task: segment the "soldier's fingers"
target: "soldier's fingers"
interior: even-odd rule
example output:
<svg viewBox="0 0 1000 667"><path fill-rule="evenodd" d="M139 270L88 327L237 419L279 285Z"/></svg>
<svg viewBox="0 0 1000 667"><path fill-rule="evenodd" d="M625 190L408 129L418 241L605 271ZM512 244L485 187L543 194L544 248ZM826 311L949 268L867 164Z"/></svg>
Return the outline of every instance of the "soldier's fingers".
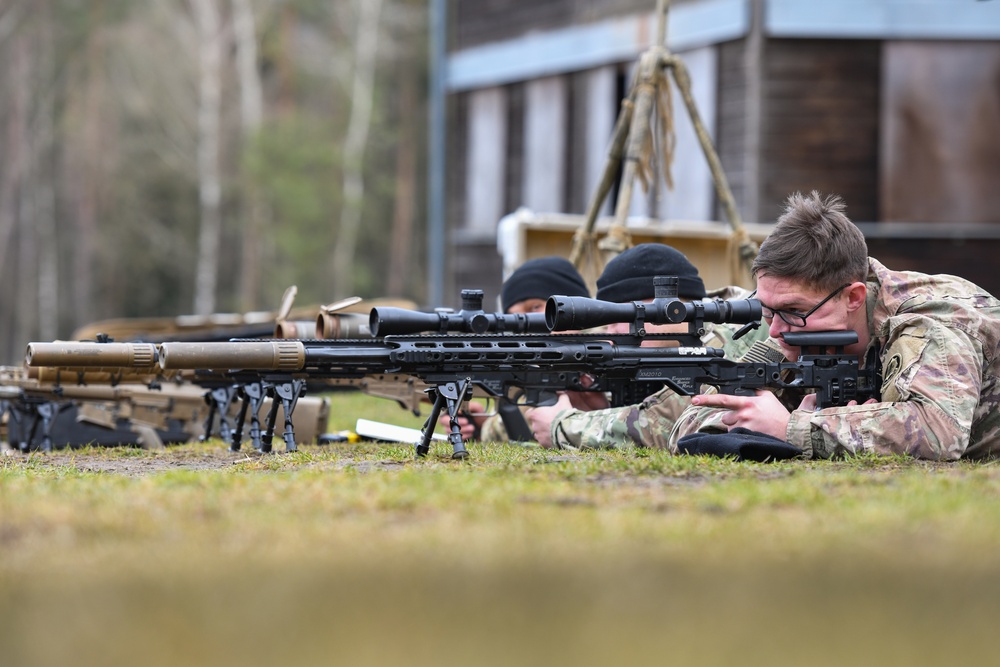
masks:
<svg viewBox="0 0 1000 667"><path fill-rule="evenodd" d="M742 397L723 394L699 394L692 397L692 404L697 406L726 408L734 410L743 407L746 403L746 399Z"/></svg>

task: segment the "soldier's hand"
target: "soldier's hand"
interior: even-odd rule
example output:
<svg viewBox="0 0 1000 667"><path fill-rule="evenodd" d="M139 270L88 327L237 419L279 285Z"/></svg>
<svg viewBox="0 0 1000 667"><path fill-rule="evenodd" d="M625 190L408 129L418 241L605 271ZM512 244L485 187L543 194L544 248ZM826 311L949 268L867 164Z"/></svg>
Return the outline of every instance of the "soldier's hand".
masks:
<svg viewBox="0 0 1000 667"><path fill-rule="evenodd" d="M816 400L816 393L805 395L797 408L800 410L804 410L810 412L815 412L817 409ZM863 405L873 404L879 402L874 398L870 398L863 403ZM856 400L851 400L845 405L848 407L860 405Z"/></svg>
<svg viewBox="0 0 1000 667"><path fill-rule="evenodd" d="M552 405L534 407L526 412L526 419L536 441L544 448L553 448L553 443L551 437L551 426L554 419L560 412L573 407L569 396L565 393L560 393L557 401Z"/></svg>
<svg viewBox="0 0 1000 667"><path fill-rule="evenodd" d="M566 393L569 395L573 407L582 411L590 411L604 409L609 407L609 403L606 396L603 392L591 391L582 392L575 391ZM589 387L593 385L594 379L588 375L581 376L581 382L585 387Z"/></svg>
<svg viewBox="0 0 1000 667"><path fill-rule="evenodd" d="M470 401L463 406L462 411L456 418L460 428L462 437L466 441L474 439L478 436L481 426L489 416L485 414L485 408L479 403L474 401ZM451 423L449 415L443 411L438 420L441 427L444 428L446 433L450 433Z"/></svg>
<svg viewBox="0 0 1000 667"><path fill-rule="evenodd" d="M721 416L721 423L731 428L739 426L784 440L790 415L774 394L766 390L757 390L755 396L737 396L722 394L699 394L692 397L692 404L697 406L722 408L729 411Z"/></svg>
<svg viewBox="0 0 1000 667"><path fill-rule="evenodd" d="M574 391L566 393L570 400L572 407L582 411L587 411L600 410L609 407L608 399L603 392L582 392Z"/></svg>

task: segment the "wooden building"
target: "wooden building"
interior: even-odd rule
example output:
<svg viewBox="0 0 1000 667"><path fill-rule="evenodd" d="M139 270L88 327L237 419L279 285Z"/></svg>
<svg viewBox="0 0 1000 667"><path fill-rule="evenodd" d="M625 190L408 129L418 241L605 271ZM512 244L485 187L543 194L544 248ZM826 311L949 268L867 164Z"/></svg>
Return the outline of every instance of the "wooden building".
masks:
<svg viewBox="0 0 1000 667"><path fill-rule="evenodd" d="M691 74L696 104L714 139L743 221L772 223L789 192L815 190L844 196L850 217L866 232L872 254L892 267L957 273L1000 294L1000 278L989 265L1000 249L1000 0L671 0L667 47L683 58ZM444 61L445 128L443 189L446 259L441 303L456 305L460 287L483 287L489 299L497 294L503 271L496 243L497 222L522 206L536 212L583 213L603 168L613 124L636 62L655 36L656 0L457 0L447 3L447 45ZM673 95L678 144L672 168L673 191L661 185L633 199L632 215L665 220L718 221L721 217L710 174L677 94Z"/></svg>

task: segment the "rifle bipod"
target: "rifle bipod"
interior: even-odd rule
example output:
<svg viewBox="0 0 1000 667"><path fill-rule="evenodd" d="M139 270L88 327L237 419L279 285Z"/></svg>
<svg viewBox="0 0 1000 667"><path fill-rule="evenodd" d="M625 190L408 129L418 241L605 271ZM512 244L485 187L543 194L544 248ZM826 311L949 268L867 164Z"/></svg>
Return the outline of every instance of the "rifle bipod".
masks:
<svg viewBox="0 0 1000 667"><path fill-rule="evenodd" d="M204 423L202 441L209 439L212 435L216 414L219 420L219 437L224 440L231 440L234 436L233 431L229 423L229 413L232 402L236 397L239 391L239 386L235 384L229 384L213 388L206 393L204 398L209 407L208 414Z"/></svg>
<svg viewBox="0 0 1000 667"><path fill-rule="evenodd" d="M301 379L292 379L273 383L264 381L264 383L268 395L273 399L265 423L265 432L261 437L261 452L272 452L271 444L273 437L279 401L284 413L284 426L283 437L286 452L296 451L297 447L295 441L292 414L299 399L306 390L306 381Z"/></svg>
<svg viewBox="0 0 1000 667"><path fill-rule="evenodd" d="M230 447L230 451L239 451L242 443L242 433L247 414L250 414L250 429L249 433L252 445L256 450L260 451L262 446L259 413L266 395L263 383L258 381L244 384L240 387L239 394L242 402L236 422L236 427Z"/></svg>
<svg viewBox="0 0 1000 667"><path fill-rule="evenodd" d="M230 441L230 451L240 451L242 443L244 426L249 413L250 419L249 435L255 450L270 454L276 425L278 406L282 407L284 415L284 429L282 435L286 452L297 451L292 420L292 415L299 398L305 393L306 381L298 378L278 381L261 380L252 382L232 384L212 389L204 397L209 406L209 414L205 422L203 440L211 437L215 416L219 417L219 438ZM261 431L259 412L266 398L271 398L272 402L265 420L265 429ZM228 422L232 402L238 398L242 402L233 426Z"/></svg>
<svg viewBox="0 0 1000 667"><path fill-rule="evenodd" d="M53 445L51 434L53 423L57 415L71 404L45 400L30 400L24 405L18 406L11 402L4 411L0 411L0 416L6 411L11 422L15 423L19 426L20 438L17 446L20 452L27 452L39 449L46 452L52 451ZM41 443L38 448L34 445L39 426L41 426Z"/></svg>
<svg viewBox="0 0 1000 667"><path fill-rule="evenodd" d="M446 383L427 390L428 396L433 399L433 407L429 416L422 427L422 438L416 449L416 455L421 458L429 453L429 444L442 408L448 408L450 431L447 438L453 447L452 459L464 459L468 457L468 453L464 445L460 427L457 420L462 403L472 397L473 386L470 378L460 381Z"/></svg>

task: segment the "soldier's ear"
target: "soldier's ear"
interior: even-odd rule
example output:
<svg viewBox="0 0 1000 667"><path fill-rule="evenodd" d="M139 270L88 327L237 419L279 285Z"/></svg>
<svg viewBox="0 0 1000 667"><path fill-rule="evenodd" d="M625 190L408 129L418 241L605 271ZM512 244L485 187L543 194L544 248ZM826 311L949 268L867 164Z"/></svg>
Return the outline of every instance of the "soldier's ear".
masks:
<svg viewBox="0 0 1000 667"><path fill-rule="evenodd" d="M859 309L863 309L866 307L867 287L866 283L858 281L853 283L845 290L847 294L847 304L848 312L852 312Z"/></svg>

